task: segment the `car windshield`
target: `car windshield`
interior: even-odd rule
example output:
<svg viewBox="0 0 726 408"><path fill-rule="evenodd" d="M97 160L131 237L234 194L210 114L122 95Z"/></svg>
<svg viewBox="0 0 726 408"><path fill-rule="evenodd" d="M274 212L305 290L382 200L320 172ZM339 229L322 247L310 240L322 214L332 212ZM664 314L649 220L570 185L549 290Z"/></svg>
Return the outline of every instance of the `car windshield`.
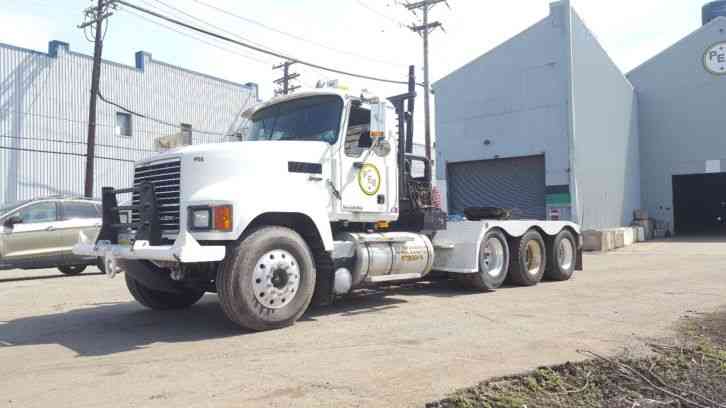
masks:
<svg viewBox="0 0 726 408"><path fill-rule="evenodd" d="M332 144L337 142L343 106L342 98L335 96L313 96L289 101L270 106L255 113L251 118L251 127L246 139L250 141L269 140L304 141L322 141Z"/></svg>
<svg viewBox="0 0 726 408"><path fill-rule="evenodd" d="M26 201L22 201L7 203L0 204L0 216L13 211L31 201L27 200Z"/></svg>

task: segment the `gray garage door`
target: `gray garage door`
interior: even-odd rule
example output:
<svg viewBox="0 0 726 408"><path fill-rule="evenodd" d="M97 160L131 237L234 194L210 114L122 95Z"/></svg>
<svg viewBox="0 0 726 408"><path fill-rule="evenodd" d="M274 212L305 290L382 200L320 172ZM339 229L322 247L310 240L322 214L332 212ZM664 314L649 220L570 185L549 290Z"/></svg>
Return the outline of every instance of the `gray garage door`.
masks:
<svg viewBox="0 0 726 408"><path fill-rule="evenodd" d="M509 208L513 209L513 219L545 219L546 215L545 196L546 187L545 176L545 163L544 156L532 156L519 158L487 160L459 163L449 163L447 179L449 211L453 213L463 213L464 209L470 207L490 207Z"/></svg>

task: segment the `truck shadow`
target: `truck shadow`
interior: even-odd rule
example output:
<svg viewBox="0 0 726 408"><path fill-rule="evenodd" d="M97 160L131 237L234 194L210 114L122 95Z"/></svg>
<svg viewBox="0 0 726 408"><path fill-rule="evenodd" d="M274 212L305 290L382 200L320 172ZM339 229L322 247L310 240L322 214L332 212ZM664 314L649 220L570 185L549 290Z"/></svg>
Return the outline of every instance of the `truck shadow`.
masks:
<svg viewBox="0 0 726 408"><path fill-rule="evenodd" d="M150 311L133 302L125 302L97 304L65 312L26 317L0 323L0 350L9 347L48 344L55 344L63 346L74 351L80 356L99 356L134 350L159 342L187 342L247 334L225 318L215 296L209 295L193 307L182 311Z"/></svg>
<svg viewBox="0 0 726 408"><path fill-rule="evenodd" d="M101 276L105 274L101 272L85 272L79 275L69 276L59 273L56 275L29 276L23 276L10 278L6 278L0 279L0 284L5 283L18 282L40 280L60 279L62 278L71 279L75 279L92 276Z"/></svg>
<svg viewBox="0 0 726 408"><path fill-rule="evenodd" d="M188 309L179 311L154 311L146 309L134 302L103 303L63 312L20 318L8 321L0 321L0 351L4 348L47 344L60 345L74 351L81 357L109 355L144 348L156 343L191 342L257 334L243 329L226 319L215 295L209 293L196 305ZM465 291L448 281L414 283L382 289L361 291L340 299L334 305L311 308L303 317L299 323L312 322L321 317L335 315L350 317L399 307L409 302L404 298L412 296L447 297L481 293Z"/></svg>

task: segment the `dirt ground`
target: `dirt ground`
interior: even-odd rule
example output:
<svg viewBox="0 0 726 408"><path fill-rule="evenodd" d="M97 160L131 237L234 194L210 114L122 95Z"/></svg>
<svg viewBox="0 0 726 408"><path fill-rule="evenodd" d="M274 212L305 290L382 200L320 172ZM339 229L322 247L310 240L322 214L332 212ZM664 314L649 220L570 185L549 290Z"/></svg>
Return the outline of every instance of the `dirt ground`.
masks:
<svg viewBox="0 0 726 408"><path fill-rule="evenodd" d="M184 312L151 312L132 302L121 279L109 280L97 273L65 278L52 271L0 271L0 406L15 407L235 407L340 406L391 407L422 406L482 380L587 358L577 350L588 350L610 357L628 346L634 350L646 339L670 336L681 316L714 312L725 304L726 242L695 240L644 243L609 254L585 256L585 268L571 282L542 284L532 288L505 288L490 294L471 293L447 282L425 283L354 295L333 306L311 311L293 328L265 333L244 333L225 319L214 295L209 295L199 304Z"/></svg>
<svg viewBox="0 0 726 408"><path fill-rule="evenodd" d="M456 391L446 399L428 404L426 408L558 408L580 407L587 408L651 408L707 408L726 407L726 308L718 312L692 315L682 319L674 336L664 339L652 340L643 344L650 349L650 353L633 353L626 349L619 356L607 357L586 350L581 351L589 360L550 367L541 367L523 374L487 380L474 387Z"/></svg>

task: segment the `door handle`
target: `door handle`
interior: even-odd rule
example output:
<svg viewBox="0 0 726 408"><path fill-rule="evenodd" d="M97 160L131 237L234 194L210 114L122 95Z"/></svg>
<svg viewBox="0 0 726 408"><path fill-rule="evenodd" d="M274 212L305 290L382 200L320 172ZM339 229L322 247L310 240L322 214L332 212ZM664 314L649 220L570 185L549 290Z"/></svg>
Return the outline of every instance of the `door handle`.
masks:
<svg viewBox="0 0 726 408"><path fill-rule="evenodd" d="M309 181L323 181L324 179L323 177L311 175L308 178Z"/></svg>

